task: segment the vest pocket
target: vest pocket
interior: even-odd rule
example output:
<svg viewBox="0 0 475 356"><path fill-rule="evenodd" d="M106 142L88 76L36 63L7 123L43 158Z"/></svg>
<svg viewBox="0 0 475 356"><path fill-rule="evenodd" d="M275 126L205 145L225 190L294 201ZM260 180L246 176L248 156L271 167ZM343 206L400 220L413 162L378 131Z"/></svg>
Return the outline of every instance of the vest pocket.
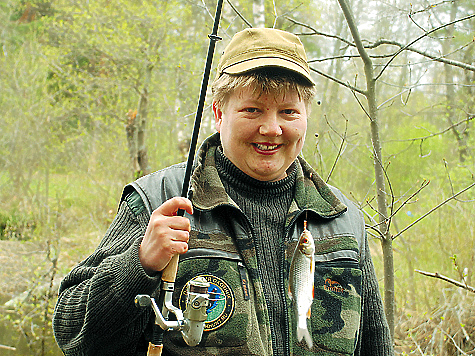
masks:
<svg viewBox="0 0 475 356"><path fill-rule="evenodd" d="M173 299L173 304L180 307L184 311L186 307L186 286L189 281L199 276L204 277L210 284L208 291L210 295L210 304L207 310L208 316L203 334L201 343L195 347L190 347L184 342L180 332L170 332L166 334L165 348L173 354L182 355L194 355L205 347L219 347L219 355L234 355L237 350L244 354L250 354L248 348L250 335L257 337L259 328L255 310L251 302L253 292L249 280L249 275L243 264L239 255L215 250L196 249L199 253L194 252L189 256L180 261Z"/></svg>
<svg viewBox="0 0 475 356"><path fill-rule="evenodd" d="M337 252L325 261L315 262L314 289L314 299L312 305L310 325L312 337L317 348L345 355L352 355L356 347L361 316L361 289L362 273L357 260L349 257L347 251L341 251L342 259Z"/></svg>

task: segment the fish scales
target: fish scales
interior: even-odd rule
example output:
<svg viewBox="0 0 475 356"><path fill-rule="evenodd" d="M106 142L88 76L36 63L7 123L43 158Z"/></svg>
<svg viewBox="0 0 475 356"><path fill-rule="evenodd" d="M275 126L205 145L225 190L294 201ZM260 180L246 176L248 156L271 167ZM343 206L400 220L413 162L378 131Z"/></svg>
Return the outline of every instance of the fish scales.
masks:
<svg viewBox="0 0 475 356"><path fill-rule="evenodd" d="M290 268L289 283L289 296L293 299L292 307L297 319L297 327L296 332L298 341L305 340L310 350L313 346L313 342L307 326L307 321L310 317L312 304L314 295L314 257L315 247L314 240L310 232L306 227L306 221L304 221L304 230L300 236L299 241L293 255Z"/></svg>

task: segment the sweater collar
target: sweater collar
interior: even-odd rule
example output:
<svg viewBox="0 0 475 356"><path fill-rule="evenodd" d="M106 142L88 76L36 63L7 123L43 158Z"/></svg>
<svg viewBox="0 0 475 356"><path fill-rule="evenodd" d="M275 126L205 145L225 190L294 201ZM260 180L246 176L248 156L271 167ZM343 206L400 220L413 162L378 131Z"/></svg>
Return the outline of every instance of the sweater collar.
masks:
<svg viewBox="0 0 475 356"><path fill-rule="evenodd" d="M220 144L220 136L218 132L205 139L198 152L196 166L191 179L192 200L195 207L200 210L209 210L221 205L237 206L227 194L221 181L216 167L215 156L216 151ZM314 170L303 158L299 156L296 161L297 170L296 175L296 182L294 202L291 207L294 212L304 210L310 210L322 217L329 218L335 217L346 211L346 207L333 193L330 188L318 175Z"/></svg>
<svg viewBox="0 0 475 356"><path fill-rule="evenodd" d="M296 168L296 163L294 162L288 170L288 174L285 178L275 181L260 181L248 175L242 171L229 160L224 154L220 145L216 150L215 161L218 173L222 181L224 180L228 182L232 189L244 192L258 196L273 195L280 195L285 192L291 190L295 186Z"/></svg>

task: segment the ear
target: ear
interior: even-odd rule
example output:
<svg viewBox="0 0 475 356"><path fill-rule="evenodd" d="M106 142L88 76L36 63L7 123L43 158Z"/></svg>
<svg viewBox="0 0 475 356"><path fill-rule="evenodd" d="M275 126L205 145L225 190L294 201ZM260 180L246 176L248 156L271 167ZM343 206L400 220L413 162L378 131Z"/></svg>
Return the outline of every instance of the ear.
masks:
<svg viewBox="0 0 475 356"><path fill-rule="evenodd" d="M223 113L217 101L213 101L212 107L213 109L215 120L215 127L218 132L220 132L222 121L222 117Z"/></svg>

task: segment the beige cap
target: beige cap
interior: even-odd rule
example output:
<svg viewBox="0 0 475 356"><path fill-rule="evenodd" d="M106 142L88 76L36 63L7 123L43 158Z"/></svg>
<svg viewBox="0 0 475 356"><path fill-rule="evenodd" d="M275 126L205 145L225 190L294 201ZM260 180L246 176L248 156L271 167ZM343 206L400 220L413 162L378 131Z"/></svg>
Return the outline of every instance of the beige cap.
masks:
<svg viewBox="0 0 475 356"><path fill-rule="evenodd" d="M259 68L268 67L280 67L298 73L314 85L315 83L311 77L304 46L296 35L285 31L269 28L249 28L235 34L225 49L218 65L218 78L222 73L233 74L242 74Z"/></svg>

